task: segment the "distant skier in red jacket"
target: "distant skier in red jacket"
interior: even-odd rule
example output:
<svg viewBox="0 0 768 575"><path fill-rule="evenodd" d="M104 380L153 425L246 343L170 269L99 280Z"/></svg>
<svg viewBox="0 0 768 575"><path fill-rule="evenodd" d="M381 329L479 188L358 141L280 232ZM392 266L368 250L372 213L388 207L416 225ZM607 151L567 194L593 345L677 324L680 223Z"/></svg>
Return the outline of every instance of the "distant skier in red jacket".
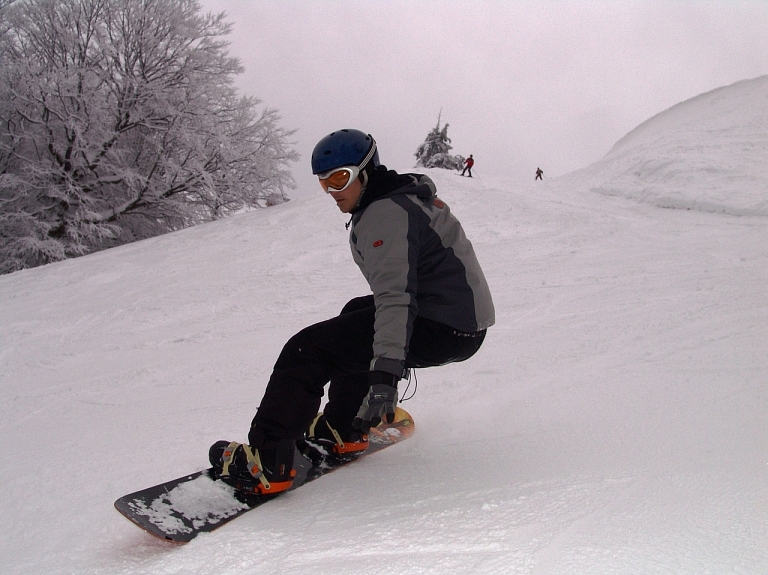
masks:
<svg viewBox="0 0 768 575"><path fill-rule="evenodd" d="M468 158L464 161L465 166L461 174L463 177L466 171L468 171L469 177L472 177L471 169L474 164L473 154L470 154L469 158Z"/></svg>

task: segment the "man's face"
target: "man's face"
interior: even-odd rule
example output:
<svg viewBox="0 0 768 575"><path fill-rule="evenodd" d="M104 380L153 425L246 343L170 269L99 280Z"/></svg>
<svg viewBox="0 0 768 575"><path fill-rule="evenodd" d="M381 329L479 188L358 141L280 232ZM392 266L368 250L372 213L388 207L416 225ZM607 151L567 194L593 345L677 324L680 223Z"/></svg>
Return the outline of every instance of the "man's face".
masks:
<svg viewBox="0 0 768 575"><path fill-rule="evenodd" d="M362 190L362 183L357 177L345 190L338 192L329 191L329 195L333 197L338 207L342 213L348 213L355 208L359 201Z"/></svg>

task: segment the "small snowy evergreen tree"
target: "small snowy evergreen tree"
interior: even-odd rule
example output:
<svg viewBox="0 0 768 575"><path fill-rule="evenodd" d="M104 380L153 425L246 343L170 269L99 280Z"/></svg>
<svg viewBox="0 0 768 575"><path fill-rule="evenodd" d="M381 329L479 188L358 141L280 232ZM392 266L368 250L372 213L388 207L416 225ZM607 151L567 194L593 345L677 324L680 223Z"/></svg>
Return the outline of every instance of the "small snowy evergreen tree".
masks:
<svg viewBox="0 0 768 575"><path fill-rule="evenodd" d="M452 148L450 144L451 140L447 135L447 131L449 126L447 123L440 129L441 114L439 114L437 124L429 133L426 139L418 148L414 155L417 159L417 166L422 166L427 168L462 169L464 161L464 157L459 155L453 155L449 153Z"/></svg>

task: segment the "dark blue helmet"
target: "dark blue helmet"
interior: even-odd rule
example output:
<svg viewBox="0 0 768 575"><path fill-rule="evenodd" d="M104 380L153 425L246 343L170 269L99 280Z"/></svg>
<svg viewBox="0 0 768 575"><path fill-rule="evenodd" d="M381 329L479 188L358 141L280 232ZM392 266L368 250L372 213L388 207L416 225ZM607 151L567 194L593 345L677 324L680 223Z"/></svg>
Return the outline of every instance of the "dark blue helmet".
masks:
<svg viewBox="0 0 768 575"><path fill-rule="evenodd" d="M313 151L311 161L313 174L320 174L344 166L356 166L362 169L372 160L374 167L380 165L376 143L372 136L355 129L344 129L333 132L319 141Z"/></svg>

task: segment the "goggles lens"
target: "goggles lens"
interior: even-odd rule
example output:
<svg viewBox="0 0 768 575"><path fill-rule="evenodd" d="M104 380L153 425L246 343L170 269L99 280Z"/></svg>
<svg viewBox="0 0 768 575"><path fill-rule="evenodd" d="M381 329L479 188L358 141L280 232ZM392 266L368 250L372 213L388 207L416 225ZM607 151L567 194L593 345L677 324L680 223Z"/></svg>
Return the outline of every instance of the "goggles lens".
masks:
<svg viewBox="0 0 768 575"><path fill-rule="evenodd" d="M320 184L327 193L340 192L348 188L359 175L359 168L355 166L347 166L328 171L318 175Z"/></svg>

